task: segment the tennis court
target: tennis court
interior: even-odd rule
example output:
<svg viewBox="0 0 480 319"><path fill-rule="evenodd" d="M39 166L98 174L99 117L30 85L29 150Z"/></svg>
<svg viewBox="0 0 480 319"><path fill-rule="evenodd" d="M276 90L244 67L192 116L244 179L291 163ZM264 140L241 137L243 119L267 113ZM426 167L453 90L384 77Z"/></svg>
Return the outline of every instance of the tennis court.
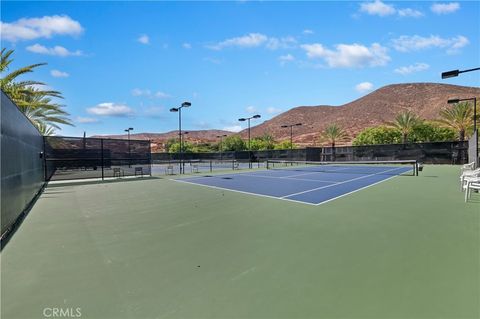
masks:
<svg viewBox="0 0 480 319"><path fill-rule="evenodd" d="M188 183L215 188L286 200L308 204L318 205L360 190L398 176L413 175L417 173L417 163L413 161L366 162L346 163L329 163L331 164L309 162L269 161L266 165L271 169L237 174L205 175L175 180L179 182Z"/></svg>
<svg viewBox="0 0 480 319"><path fill-rule="evenodd" d="M351 318L387 319L479 318L479 234L478 193L466 204L458 185L458 166L427 165L419 176L399 176L333 201L317 206L176 182L164 177L127 178L114 181L87 181L49 184L20 227L2 251L2 318L44 318L44 311L53 308L72 309L81 308L82 318Z"/></svg>

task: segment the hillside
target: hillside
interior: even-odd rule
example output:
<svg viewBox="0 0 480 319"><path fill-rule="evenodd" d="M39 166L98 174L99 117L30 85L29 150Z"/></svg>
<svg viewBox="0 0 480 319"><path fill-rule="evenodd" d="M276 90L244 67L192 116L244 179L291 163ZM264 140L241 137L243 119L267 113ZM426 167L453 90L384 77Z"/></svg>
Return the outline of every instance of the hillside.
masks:
<svg viewBox="0 0 480 319"><path fill-rule="evenodd" d="M267 132L272 135L278 140L289 139L290 129L281 128L281 125L292 123L303 123L302 127L294 127L294 142L304 145L311 145L315 143L314 139L329 123L336 123L344 128L353 137L366 127L378 125L393 120L396 114L402 111L409 110L423 118L429 120L437 118L439 111L443 108L448 106L447 100L451 98L469 98L475 96L480 97L480 88L468 87L444 84L430 83L410 83L389 85L381 88L352 102L338 106L321 105L317 106L302 106L296 107L252 128L252 136L257 136ZM247 131L240 132L243 137L247 137Z"/></svg>
<svg viewBox="0 0 480 319"><path fill-rule="evenodd" d="M164 133L134 133L130 134L131 139L148 140L152 140L152 152L163 151L163 144L170 139L174 139L178 138L178 131L177 130ZM185 139L192 143L212 143L220 141L216 136L225 135L231 135L235 133L229 131L219 130L186 130L188 134ZM103 137L125 139L127 138L127 134L120 135L114 135L92 136L95 137Z"/></svg>
<svg viewBox="0 0 480 319"><path fill-rule="evenodd" d="M341 126L353 137L366 127L378 125L393 120L396 114L402 111L409 110L427 120L435 119L441 109L448 106L447 100L451 98L469 98L475 96L480 97L480 88L433 83L409 83L405 84L396 84L385 86L349 103L338 106L321 105L317 106L301 106L293 108L271 119L251 128L251 137L260 136L266 132L274 136L277 141L289 139L291 130L280 127L286 124L302 123L302 126L294 127L293 134L295 143L303 146L314 145L319 134L329 123L336 123ZM216 136L225 134L230 135L235 133L219 130L204 130L200 131L189 131L188 142L210 142L219 141ZM177 131L159 134L149 133L131 134L132 138L141 139L152 139L152 149L160 151L165 140L179 136ZM246 139L247 130L243 130L239 134ZM117 135L110 137L126 138L126 135Z"/></svg>

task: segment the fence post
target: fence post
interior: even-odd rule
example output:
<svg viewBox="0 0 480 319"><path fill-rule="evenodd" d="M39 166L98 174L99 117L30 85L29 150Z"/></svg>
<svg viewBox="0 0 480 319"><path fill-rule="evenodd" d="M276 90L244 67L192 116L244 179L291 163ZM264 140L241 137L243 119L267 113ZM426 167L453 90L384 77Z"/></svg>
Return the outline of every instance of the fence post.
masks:
<svg viewBox="0 0 480 319"><path fill-rule="evenodd" d="M43 152L44 168L44 180L47 181L47 169L46 152L46 138L47 137L43 136Z"/></svg>
<svg viewBox="0 0 480 319"><path fill-rule="evenodd" d="M102 182L104 179L104 152L103 139L101 139L101 161L102 177Z"/></svg>
<svg viewBox="0 0 480 319"><path fill-rule="evenodd" d="M149 144L149 166L150 176L152 176L152 159L151 144L151 140L148 140Z"/></svg>

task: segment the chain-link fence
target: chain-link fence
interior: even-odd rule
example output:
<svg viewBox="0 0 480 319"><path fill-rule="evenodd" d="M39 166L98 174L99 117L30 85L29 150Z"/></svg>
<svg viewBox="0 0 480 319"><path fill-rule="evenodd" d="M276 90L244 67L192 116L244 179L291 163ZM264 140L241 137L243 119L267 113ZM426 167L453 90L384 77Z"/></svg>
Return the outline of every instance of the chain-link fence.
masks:
<svg viewBox="0 0 480 319"><path fill-rule="evenodd" d="M45 138L45 160L46 164L45 177L46 180L64 180L94 178L111 178L115 177L151 175L151 164L150 141L142 140L129 140L94 138L62 137L58 136L49 136Z"/></svg>
<svg viewBox="0 0 480 319"><path fill-rule="evenodd" d="M454 142L415 143L407 144L373 145L359 146L319 147L311 147L303 149L283 150L248 151L226 152L196 153L153 153L152 156L153 163L185 160L183 161L200 160L236 160L242 162L263 162L267 160L320 161L359 161L392 160L416 160L423 163L430 164L463 164L467 162L468 157L467 153L468 147L468 142Z"/></svg>

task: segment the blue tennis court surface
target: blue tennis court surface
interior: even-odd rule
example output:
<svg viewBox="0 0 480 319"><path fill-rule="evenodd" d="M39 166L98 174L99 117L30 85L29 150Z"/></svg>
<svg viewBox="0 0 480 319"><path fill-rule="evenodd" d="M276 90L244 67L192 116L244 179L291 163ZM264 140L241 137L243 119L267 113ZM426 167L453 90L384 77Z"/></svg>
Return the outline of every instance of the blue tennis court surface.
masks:
<svg viewBox="0 0 480 319"><path fill-rule="evenodd" d="M266 170L243 173L215 175L210 176L205 175L176 180L176 181L250 194L275 198L315 205L319 205L326 202L373 185L389 179L412 171L412 167L400 166L354 167L350 166L334 165L323 171L317 171L313 168L289 168L277 170Z"/></svg>

